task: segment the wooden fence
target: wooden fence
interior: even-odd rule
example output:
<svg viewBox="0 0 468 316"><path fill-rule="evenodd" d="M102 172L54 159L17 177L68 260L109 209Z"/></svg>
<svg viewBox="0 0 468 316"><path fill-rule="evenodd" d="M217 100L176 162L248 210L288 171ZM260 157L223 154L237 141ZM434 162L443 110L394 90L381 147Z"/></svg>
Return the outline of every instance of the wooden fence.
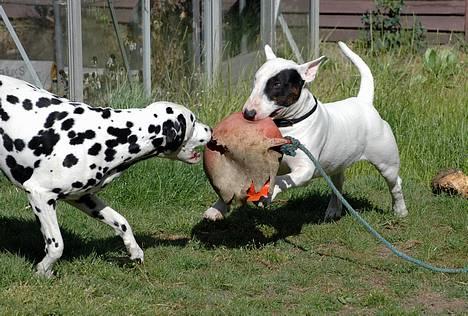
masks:
<svg viewBox="0 0 468 316"><path fill-rule="evenodd" d="M431 42L445 43L450 41L455 35L468 40L468 0L415 0L411 1L405 1L405 6L403 10L402 25L407 28L413 26L415 19L419 20L424 28L427 32L427 39ZM366 11L375 9L374 1L370 0L320 0L320 34L322 40L333 41L355 39L359 37L364 25L361 19L363 15ZM286 0L281 2L281 10L290 27L303 27L307 25L308 4L308 0Z"/></svg>

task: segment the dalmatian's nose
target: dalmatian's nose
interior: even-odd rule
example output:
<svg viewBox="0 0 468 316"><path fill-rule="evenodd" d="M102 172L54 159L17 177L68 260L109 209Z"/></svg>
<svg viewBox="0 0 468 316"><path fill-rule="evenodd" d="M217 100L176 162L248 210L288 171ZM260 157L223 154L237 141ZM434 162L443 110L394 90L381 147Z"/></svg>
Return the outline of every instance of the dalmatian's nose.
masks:
<svg viewBox="0 0 468 316"><path fill-rule="evenodd" d="M245 109L247 110L244 110L243 114L244 118L248 120L253 121L256 115L256 111L255 109L249 110Z"/></svg>

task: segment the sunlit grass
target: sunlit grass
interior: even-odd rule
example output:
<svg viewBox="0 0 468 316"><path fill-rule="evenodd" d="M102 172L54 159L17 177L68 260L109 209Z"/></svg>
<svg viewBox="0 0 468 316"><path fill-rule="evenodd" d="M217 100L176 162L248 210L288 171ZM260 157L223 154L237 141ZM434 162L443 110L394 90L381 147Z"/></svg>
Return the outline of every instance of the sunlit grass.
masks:
<svg viewBox="0 0 468 316"><path fill-rule="evenodd" d="M124 259L126 255L121 240L113 235L112 230L63 203L59 204L58 214L65 243L65 255L56 266L58 277L52 280L37 279L32 273L33 265L43 256L43 240L23 193L10 185L4 177L0 177L0 309L3 314L213 314L327 314L332 312L355 314L405 314L463 312L467 309L467 276L434 274L414 267L392 256L348 215L335 223L321 223L328 200L329 190L321 179L304 188L290 191L280 196L278 201L267 210L250 207L236 209L223 223L209 224L201 221L202 212L217 199L200 167L159 159L154 159L137 164L99 195L129 220L145 253L145 265L135 266ZM466 54L457 51L458 65L452 74L436 78L424 68L420 55L389 54L382 56L363 56L373 71L376 83L375 106L393 128L400 149L404 190L409 212L407 219L397 220L390 211L390 196L383 180L373 168L363 162L348 170L345 185L346 196L368 221L401 249L417 257L439 265L458 267L468 264L468 202L460 197L434 196L429 190L430 179L440 168L459 168L467 172L467 120L468 88ZM174 82L171 89L156 91L153 97L147 99L140 88L129 91L125 86L101 96L99 103L125 108L142 106L156 100L166 99L186 105L196 112L201 120L213 125L231 112L240 110L250 92L251 80L228 86L222 78L208 88L201 77L188 74L182 82ZM330 57L310 88L323 103L356 95L359 84L358 72L331 46L324 46L324 53Z"/></svg>

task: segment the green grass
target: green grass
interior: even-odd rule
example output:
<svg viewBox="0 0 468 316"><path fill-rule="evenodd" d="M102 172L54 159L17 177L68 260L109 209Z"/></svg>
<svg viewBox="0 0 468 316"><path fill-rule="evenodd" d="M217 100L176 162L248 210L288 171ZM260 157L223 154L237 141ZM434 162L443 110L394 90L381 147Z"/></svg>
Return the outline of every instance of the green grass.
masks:
<svg viewBox="0 0 468 316"><path fill-rule="evenodd" d="M57 277L49 280L34 277L32 268L43 255L43 240L23 192L14 188L4 177L0 177L0 310L2 314L118 314L149 315L172 314L234 315L309 314L392 314L450 313L462 314L468 310L468 276L431 273L404 262L392 255L349 216L333 223L321 222L330 194L323 180L316 180L305 188L289 191L267 210L246 207L234 210L224 222L208 223L201 221L201 214L216 198L199 165L194 167L157 158L137 164L99 195L126 217L133 227L137 240L145 251L145 264L134 265L128 261L121 239L114 236L111 229L63 203L59 204L58 216L65 243L64 257L56 264ZM457 51L459 62L453 73L436 77L424 69L420 56L397 54L375 57L365 56L376 78L376 107L393 128L400 147L404 190L410 216L400 220L392 216L389 193L382 178L366 163L358 163L347 172L345 195L350 202L371 224L400 249L418 258L441 266L460 267L468 265L468 206L466 198L432 195L429 185L431 179L440 168L453 167L467 171L467 108L468 100L467 55ZM213 89L195 89L192 77L167 93L167 99L189 105L205 121L213 125L229 113L240 109L249 92L250 83L241 83L232 89L220 84ZM340 57L335 47L324 46L329 59L311 88L321 101L326 102L356 94L359 82L357 71ZM123 90L105 100L121 107L140 106L148 101L136 90L131 97Z"/></svg>

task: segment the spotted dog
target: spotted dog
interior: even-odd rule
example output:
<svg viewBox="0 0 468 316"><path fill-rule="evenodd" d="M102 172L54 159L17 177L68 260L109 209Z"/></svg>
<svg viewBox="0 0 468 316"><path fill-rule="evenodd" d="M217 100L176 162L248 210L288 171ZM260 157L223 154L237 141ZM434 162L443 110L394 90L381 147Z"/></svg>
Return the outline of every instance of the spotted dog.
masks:
<svg viewBox="0 0 468 316"><path fill-rule="evenodd" d="M170 102L156 102L144 108L123 110L93 107L79 102L72 102L22 81L6 76L0 76L0 168L11 182L26 191L30 205L40 224L45 243L45 257L37 264L37 274L51 276L53 264L61 257L64 247L56 215L56 205L58 200L64 200L89 215L111 226L122 238L132 260L143 261L143 252L135 240L132 230L126 219L99 199L95 194L133 164L142 160L153 157L162 157L179 160L192 164L200 160L201 156L195 149L206 144L211 138L211 128L198 122L193 113L184 107Z"/></svg>
<svg viewBox="0 0 468 316"><path fill-rule="evenodd" d="M283 136L291 136L299 140L319 161L338 189L342 191L345 169L356 161L366 160L373 164L385 179L392 195L394 213L398 216L407 216L407 211L403 196L399 174L400 161L397 145L389 124L382 119L373 105L374 85L373 77L369 68L362 59L340 41L339 46L343 52L359 70L361 77L360 89L357 96L331 103L321 104L307 88L306 84L314 80L320 65L324 57L299 65L292 61L276 57L269 46L264 47L267 60L256 73L253 89L243 108L244 117L249 120L260 120L271 116L279 128ZM295 157L285 156L282 161L279 174L275 180L275 186L269 201L273 200L279 193L287 189L307 184L312 179L320 176L313 163L302 151L298 151ZM228 210L228 206L220 200L205 212L204 217L213 220L222 219ZM334 193L327 208L325 217L329 219L341 216L342 204Z"/></svg>

